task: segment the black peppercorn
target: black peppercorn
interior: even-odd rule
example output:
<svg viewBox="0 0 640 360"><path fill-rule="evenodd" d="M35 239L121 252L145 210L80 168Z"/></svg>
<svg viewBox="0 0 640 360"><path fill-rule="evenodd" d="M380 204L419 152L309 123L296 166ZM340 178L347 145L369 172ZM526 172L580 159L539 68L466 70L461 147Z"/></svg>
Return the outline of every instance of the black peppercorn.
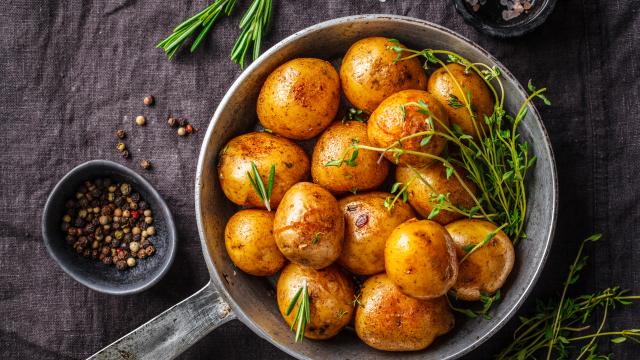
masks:
<svg viewBox="0 0 640 360"><path fill-rule="evenodd" d="M65 206L66 208L71 209L75 207L76 205L75 201L71 199L70 199L66 201Z"/></svg>
<svg viewBox="0 0 640 360"><path fill-rule="evenodd" d="M127 135L125 130L122 129L118 129L116 132L116 137L120 139L124 139L126 136Z"/></svg>
<svg viewBox="0 0 640 360"><path fill-rule="evenodd" d="M181 127L185 127L188 123L188 121L186 119L182 118L181 117L178 121L179 126Z"/></svg>
<svg viewBox="0 0 640 360"><path fill-rule="evenodd" d="M130 155L128 150L124 150L123 152L122 150L122 157L126 159L127 159L131 156Z"/></svg>
<svg viewBox="0 0 640 360"><path fill-rule="evenodd" d="M169 127L173 128L177 126L178 124L178 120L176 118L170 117L169 117L167 121Z"/></svg>

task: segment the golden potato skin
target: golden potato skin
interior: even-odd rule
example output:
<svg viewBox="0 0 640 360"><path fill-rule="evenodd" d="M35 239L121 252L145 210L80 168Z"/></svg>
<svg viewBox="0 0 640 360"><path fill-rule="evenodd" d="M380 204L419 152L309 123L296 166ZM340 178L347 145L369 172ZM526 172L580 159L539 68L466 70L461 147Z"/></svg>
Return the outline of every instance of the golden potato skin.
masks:
<svg viewBox="0 0 640 360"><path fill-rule="evenodd" d="M340 332L350 321L353 315L352 302L354 298L354 290L350 279L335 265L320 270L316 270L290 262L282 271L277 283L277 302L281 314L289 326L294 321L297 309L297 304L293 309L290 314L286 316L286 310L296 293L303 285L306 279L309 293L310 305L310 320L305 330L305 337L319 340L331 338Z"/></svg>
<svg viewBox="0 0 640 360"><path fill-rule="evenodd" d="M377 147L386 148L396 144L399 139L420 132L434 130L427 120L428 116L418 112L419 108L416 106L403 106L409 102L425 101L431 113L445 125L449 124L447 115L442 106L434 97L425 91L417 90L405 90L392 95L383 101L368 119L368 140ZM419 146L423 137L418 137L402 141L402 149L438 155L443 151L446 145L446 138L434 135L426 146ZM431 163L431 159L415 155L405 154L399 157L399 165L410 165L421 167ZM444 127L434 119L433 124L436 131L445 132ZM391 152L386 152L385 156L392 162L397 163L395 155ZM404 107L404 114L402 108Z"/></svg>
<svg viewBox="0 0 640 360"><path fill-rule="evenodd" d="M405 48L403 45L389 41L389 39L381 37L371 37L360 40L352 45L344 57L340 69L340 76L344 93L348 100L356 107L371 113L386 98L399 91L409 89L426 90L427 78L425 72L420 62L417 58L396 62L397 53L387 48L389 46L400 46Z"/></svg>
<svg viewBox="0 0 640 360"><path fill-rule="evenodd" d="M405 184L410 183L408 187L409 199L409 203L423 218L428 218L435 205L431 197L440 194L449 194L449 201L459 208L470 209L475 205L473 199L463 187L457 178L454 175L447 179L446 174L446 168L440 163L434 163L429 166L421 168L396 167L396 180ZM444 225L456 220L464 217L464 215L452 211L441 210L432 220ZM456 171L460 174L469 190L475 194L478 192L475 184L468 180L462 169L456 167ZM418 171L419 177L412 181L415 175Z"/></svg>
<svg viewBox="0 0 640 360"><path fill-rule="evenodd" d="M385 160L378 162L379 154L374 151L359 149L355 167L343 163L341 166L325 166L328 162L343 158L354 140L363 145L370 145L367 135L367 125L357 121L349 121L344 123L335 121L319 138L314 149L311 162L311 173L314 182L335 194L343 193L355 189L362 191L376 188L384 182L389 172L389 163ZM348 150L347 159L351 154L353 150Z"/></svg>
<svg viewBox="0 0 640 360"><path fill-rule="evenodd" d="M430 345L436 337L445 334L453 328L455 320L444 297L422 300L413 298L402 293L386 274L380 274L371 277L365 281L361 290L360 303L356 310L355 321L356 333L363 342L376 349L387 351L415 351L424 349Z"/></svg>
<svg viewBox="0 0 640 360"><path fill-rule="evenodd" d="M262 125L275 133L292 139L303 140L313 138L331 123L337 113L340 101L340 81L337 71L329 62L314 58L298 58L287 62L280 66L269 75L262 87L257 102L257 114Z"/></svg>
<svg viewBox="0 0 640 360"><path fill-rule="evenodd" d="M242 206L264 208L264 204L251 185L247 173L251 171L251 161L255 163L265 185L267 185L271 165L275 163L275 176L271 199L271 206L276 207L280 202L285 192L295 183L306 180L310 167L309 159L302 148L288 139L262 132L251 132L232 139L221 151L218 167L218 172L221 188L229 200L238 205Z"/></svg>
<svg viewBox="0 0 640 360"><path fill-rule="evenodd" d="M287 259L293 262L316 269L327 267L339 257L342 250L344 231L344 218L336 200L328 191L318 185L306 182L302 182L291 187L284 196L280 205L276 211L273 230L277 246Z"/></svg>
<svg viewBox="0 0 640 360"><path fill-rule="evenodd" d="M499 231L486 245L476 250L463 262L459 264L458 278L453 287L458 299L470 301L479 301L481 293L492 295L503 286L513 268L515 259L515 252L511 241L504 232ZM458 258L462 259L466 253L464 249L465 245L474 245L482 242L490 232L494 231L498 227L487 221L472 219L462 219L445 226L454 242Z"/></svg>
<svg viewBox="0 0 640 360"><path fill-rule="evenodd" d="M415 217L415 213L409 205L400 201L395 204L390 212L384 206L385 199L393 195L383 192L373 192L348 196L338 201L345 218L345 235L342 252L337 262L351 272L358 275L372 275L385 271L384 256L385 242L395 227L410 219Z"/></svg>
<svg viewBox="0 0 640 360"><path fill-rule="evenodd" d="M458 274L458 264L453 241L444 227L433 221L412 219L395 228L387 240L385 247L385 268L389 277L404 294L420 299L430 299L445 295L454 284Z"/></svg>
<svg viewBox="0 0 640 360"><path fill-rule="evenodd" d="M473 136L477 139L478 135L471 116L466 106L456 108L448 105L451 95L456 96L461 104L464 104L464 95L459 89L445 68L442 67L434 71L429 79L428 86L428 91L441 102L448 115L451 125L456 124L467 134ZM457 64L449 64L447 67L453 76L458 82L466 94L467 90L471 95L471 101L472 107L476 113L476 124L481 135L483 132L482 127L486 132L487 126L484 120L484 116L492 116L494 109L494 98L489 88L481 77L472 70L466 75L464 66Z"/></svg>
<svg viewBox="0 0 640 360"><path fill-rule="evenodd" d="M225 230L225 245L229 256L235 265L241 270L249 274L257 276L270 276L276 273L285 265L286 261L285 257L281 254L276 245L273 235L273 225L274 213L265 210L251 209L239 211L231 217L227 223Z"/></svg>

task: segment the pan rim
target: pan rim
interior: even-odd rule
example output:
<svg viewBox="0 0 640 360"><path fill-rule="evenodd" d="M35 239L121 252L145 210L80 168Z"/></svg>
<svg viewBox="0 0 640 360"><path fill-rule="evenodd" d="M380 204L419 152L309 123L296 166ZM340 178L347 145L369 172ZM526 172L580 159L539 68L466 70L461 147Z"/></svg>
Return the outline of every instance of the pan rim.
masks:
<svg viewBox="0 0 640 360"><path fill-rule="evenodd" d="M201 204L202 175L205 164L205 154L223 109L227 106L236 88L257 68L268 58L272 56L291 43L308 34L324 30L331 27L349 23L386 20L410 25L423 27L442 32L462 41L467 45L480 52L501 68L503 75L511 80L520 94L527 94L522 85L508 69L490 53L471 40L456 32L443 26L428 21L400 15L380 14L366 14L337 18L316 24L299 31L283 39L266 51L247 68L240 75L232 84L219 104L210 121L200 149L196 171L195 184L195 204L196 220L202 251L211 279L221 295L237 315L238 319L256 334L291 356L302 359L307 358L292 348L273 339L258 326L246 315L228 292L209 255L203 224ZM454 359L464 355L475 349L492 337L512 318L528 297L539 279L547 260L552 245L558 214L558 184L556 162L548 133L536 107L530 104L529 109L543 134L541 152L548 152L550 164L551 211L551 221L545 225L546 231L541 257L528 282L515 302L500 319L495 319L496 323L490 330L466 346L456 350L445 359Z"/></svg>

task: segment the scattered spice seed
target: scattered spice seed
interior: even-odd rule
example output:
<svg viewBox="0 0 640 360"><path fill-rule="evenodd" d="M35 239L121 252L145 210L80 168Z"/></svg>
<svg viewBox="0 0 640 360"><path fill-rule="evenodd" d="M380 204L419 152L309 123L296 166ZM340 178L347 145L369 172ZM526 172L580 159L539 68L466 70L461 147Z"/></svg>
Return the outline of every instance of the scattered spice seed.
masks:
<svg viewBox="0 0 640 360"><path fill-rule="evenodd" d="M146 124L146 120L144 116L140 115L135 118L135 120L136 124L140 126L144 126Z"/></svg>
<svg viewBox="0 0 640 360"><path fill-rule="evenodd" d="M118 129L116 132L116 137L120 139L124 139L126 136L127 135L125 130L122 129Z"/></svg>
<svg viewBox="0 0 640 360"><path fill-rule="evenodd" d="M127 159L131 156L130 155L128 150L124 150L123 152L122 150L122 157L126 159Z"/></svg>
<svg viewBox="0 0 640 360"><path fill-rule="evenodd" d="M192 125L191 124L187 124L185 127L185 130L187 134L189 134L193 133L194 130Z"/></svg>
<svg viewBox="0 0 640 360"><path fill-rule="evenodd" d="M118 144L117 142L116 149L120 152L124 152L126 149L126 145L124 143L120 142Z"/></svg>
<svg viewBox="0 0 640 360"><path fill-rule="evenodd" d="M178 123L180 127L184 127L188 125L189 123L186 119L180 118L179 120L178 118Z"/></svg>
<svg viewBox="0 0 640 360"><path fill-rule="evenodd" d="M173 117L169 117L167 121L169 127L174 128L178 125L178 121L177 119Z"/></svg>
<svg viewBox="0 0 640 360"><path fill-rule="evenodd" d="M356 220L355 225L359 228L363 227L364 226L368 223L369 219L369 218L368 214L361 214Z"/></svg>
<svg viewBox="0 0 640 360"><path fill-rule="evenodd" d="M186 135L186 131L184 127L182 127L182 126L178 128L177 133L180 136L184 136Z"/></svg>
<svg viewBox="0 0 640 360"><path fill-rule="evenodd" d="M152 165L150 161L145 159L144 159L140 161L140 165L144 170L148 170L151 169Z"/></svg>
<svg viewBox="0 0 640 360"><path fill-rule="evenodd" d="M74 251L82 256L95 259L106 265L113 265L121 271L137 265L136 259L143 259L154 254L156 250L152 243L157 230L151 225L153 213L141 196L127 183L115 183L108 178L84 182L79 188L74 196L78 201L71 199L65 203L65 212L62 217L61 230L66 233L65 241ZM140 235L141 229L145 229L146 235L143 240ZM141 208L144 203L145 210L135 210Z"/></svg>
<svg viewBox="0 0 640 360"><path fill-rule="evenodd" d="M146 96L143 101L145 106L150 106L154 105L155 100L153 96L149 95L150 96Z"/></svg>

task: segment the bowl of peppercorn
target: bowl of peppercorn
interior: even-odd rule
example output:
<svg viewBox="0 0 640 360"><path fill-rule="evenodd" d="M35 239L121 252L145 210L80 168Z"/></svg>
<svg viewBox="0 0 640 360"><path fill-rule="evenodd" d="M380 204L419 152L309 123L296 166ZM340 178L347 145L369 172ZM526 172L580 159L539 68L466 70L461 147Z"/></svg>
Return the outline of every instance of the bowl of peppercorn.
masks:
<svg viewBox="0 0 640 360"><path fill-rule="evenodd" d="M59 181L49 195L43 212L42 225L43 239L48 252L64 271L80 283L94 290L108 294L123 295L138 293L156 284L168 271L175 257L177 237L175 225L169 208L160 195L147 180L129 168L107 160L92 160L75 167Z"/></svg>

